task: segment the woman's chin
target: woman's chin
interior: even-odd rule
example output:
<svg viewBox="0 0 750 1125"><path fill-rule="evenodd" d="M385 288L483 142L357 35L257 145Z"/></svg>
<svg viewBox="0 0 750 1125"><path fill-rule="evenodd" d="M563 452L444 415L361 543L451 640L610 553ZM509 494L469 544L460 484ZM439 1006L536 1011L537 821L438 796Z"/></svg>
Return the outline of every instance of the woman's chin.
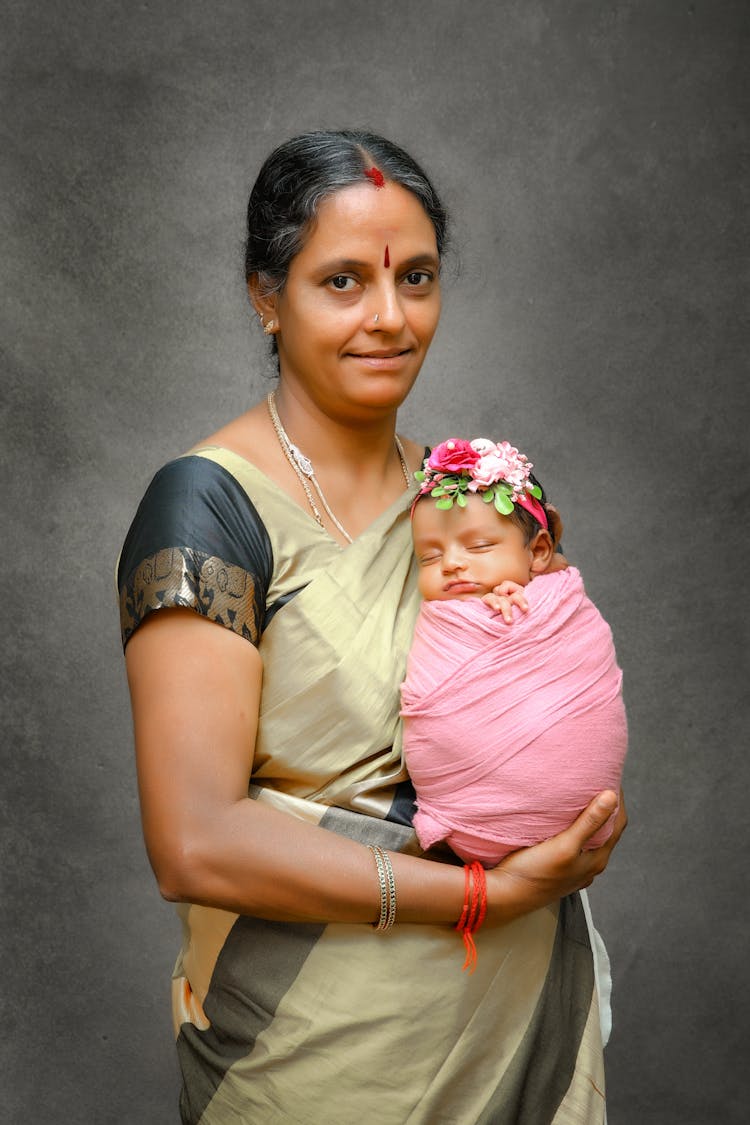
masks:
<svg viewBox="0 0 750 1125"><path fill-rule="evenodd" d="M417 378L418 373L401 373L390 375L382 373L372 375L358 383L356 391L352 396L366 408L389 412L399 408L408 396Z"/></svg>

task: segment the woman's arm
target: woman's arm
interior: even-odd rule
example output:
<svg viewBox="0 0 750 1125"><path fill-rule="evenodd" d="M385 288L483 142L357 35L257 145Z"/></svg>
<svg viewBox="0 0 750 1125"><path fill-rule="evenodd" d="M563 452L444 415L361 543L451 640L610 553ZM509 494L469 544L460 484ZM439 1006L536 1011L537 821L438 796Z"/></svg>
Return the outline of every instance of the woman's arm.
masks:
<svg viewBox="0 0 750 1125"><path fill-rule="evenodd" d="M172 609L155 612L140 626L125 649L133 709L138 775L144 833L149 857L164 897L282 921L374 922L379 914L379 882L372 854L364 846L247 797L256 734L262 676L262 661L255 647L229 630L200 617L190 610ZM582 852L583 845L613 811L615 794L595 800L570 829L549 841L511 856L487 876L488 921L507 921L590 884L604 866L624 826L624 806L611 841L595 851ZM397 886L399 921L456 924L465 897L463 868L390 852Z"/></svg>

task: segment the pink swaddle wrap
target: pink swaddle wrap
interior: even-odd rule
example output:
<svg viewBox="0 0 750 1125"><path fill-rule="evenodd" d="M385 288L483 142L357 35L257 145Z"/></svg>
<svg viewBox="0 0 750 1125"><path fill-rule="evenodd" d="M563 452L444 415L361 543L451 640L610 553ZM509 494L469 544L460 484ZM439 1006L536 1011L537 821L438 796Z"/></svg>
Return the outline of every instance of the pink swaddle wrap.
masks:
<svg viewBox="0 0 750 1125"><path fill-rule="evenodd" d="M405 760L418 796L414 826L424 849L444 838L460 857L492 866L516 848L532 845L566 828L597 793L607 788L618 792L627 743L626 719L621 691L622 674L617 664L610 628L585 593L579 570L572 568L536 578L526 587L528 613L516 611L510 626L479 599L424 602L421 606L402 690ZM587 846L596 847L611 834L614 814Z"/></svg>

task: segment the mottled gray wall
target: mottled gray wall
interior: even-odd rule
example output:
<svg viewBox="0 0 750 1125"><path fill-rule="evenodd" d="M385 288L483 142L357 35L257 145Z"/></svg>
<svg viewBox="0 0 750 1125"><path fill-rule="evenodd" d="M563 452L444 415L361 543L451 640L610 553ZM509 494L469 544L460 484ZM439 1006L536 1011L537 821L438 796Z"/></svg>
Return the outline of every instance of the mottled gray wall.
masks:
<svg viewBox="0 0 750 1125"><path fill-rule="evenodd" d="M615 970L615 1030L609 1051L610 1125L723 1125L747 1120L747 613L747 271L747 112L741 56L747 45L748 4L714 0L477 0L303 0L137 3L5 1L0 12L2 67L0 242L3 441L3 550L2 987L0 1119L11 1122L149 1125L177 1120L167 984L178 936L173 910L159 900L141 844L128 710L112 586L114 558L137 500L155 467L246 407L264 390L265 352L247 310L240 273L245 193L265 153L288 134L312 127L364 122L411 148L434 174L454 212L459 275L448 279L444 321L418 388L403 414L402 430L427 439L482 432L508 436L530 453L567 522L566 545L614 628L626 680L633 744L625 778L633 825L593 899Z"/></svg>

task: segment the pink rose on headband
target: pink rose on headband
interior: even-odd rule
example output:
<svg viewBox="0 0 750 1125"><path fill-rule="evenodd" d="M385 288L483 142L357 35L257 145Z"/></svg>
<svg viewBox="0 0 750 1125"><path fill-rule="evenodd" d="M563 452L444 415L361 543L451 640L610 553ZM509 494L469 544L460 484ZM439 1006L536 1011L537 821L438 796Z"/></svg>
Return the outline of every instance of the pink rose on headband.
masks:
<svg viewBox="0 0 750 1125"><path fill-rule="evenodd" d="M431 470L445 474L461 473L463 471L471 472L480 459L480 455L472 446L470 442L458 439L448 439L435 447L432 451L427 463Z"/></svg>
<svg viewBox="0 0 750 1125"><path fill-rule="evenodd" d="M531 470L533 466L526 456L520 452L507 441L498 443L497 449L498 453L505 461L505 466L504 478L518 490L524 490Z"/></svg>
<svg viewBox="0 0 750 1125"><path fill-rule="evenodd" d="M473 480L469 485L470 491L476 491L479 487L484 488L499 480L504 479L506 464L505 460L492 451L482 456L472 473Z"/></svg>
<svg viewBox="0 0 750 1125"><path fill-rule="evenodd" d="M506 441L496 444L484 439L476 439L472 444L473 448L480 453L480 459L471 472L472 480L468 486L470 490L475 492L480 488L486 488L499 481L505 481L516 490L524 490L531 465L524 455Z"/></svg>

